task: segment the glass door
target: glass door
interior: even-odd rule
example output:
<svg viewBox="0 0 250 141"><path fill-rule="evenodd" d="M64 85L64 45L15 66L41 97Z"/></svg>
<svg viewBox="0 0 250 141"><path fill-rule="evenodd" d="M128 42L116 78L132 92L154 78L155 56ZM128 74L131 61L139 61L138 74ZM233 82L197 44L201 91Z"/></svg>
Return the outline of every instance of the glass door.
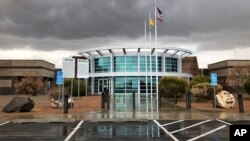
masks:
<svg viewBox="0 0 250 141"><path fill-rule="evenodd" d="M111 92L111 80L109 79L99 79L98 82L98 93L102 93L104 89L104 88L108 88L110 94Z"/></svg>

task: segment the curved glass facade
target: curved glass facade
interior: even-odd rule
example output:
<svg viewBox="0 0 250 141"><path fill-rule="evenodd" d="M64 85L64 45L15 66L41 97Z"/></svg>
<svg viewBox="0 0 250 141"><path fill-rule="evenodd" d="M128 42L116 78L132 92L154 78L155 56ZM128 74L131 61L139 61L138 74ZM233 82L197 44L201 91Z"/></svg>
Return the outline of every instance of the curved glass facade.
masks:
<svg viewBox="0 0 250 141"><path fill-rule="evenodd" d="M151 105L146 103L147 99L150 104L151 96L152 91L152 97L154 101L154 108L156 107L155 103L156 95L156 76L149 76L149 73L146 79L145 73L140 74L140 72L146 72L146 66L148 73L153 72L153 75L155 75L156 67L156 61L155 56L151 56L135 55L124 55L122 56L108 56L96 58L93 59L94 61L92 65L94 68L92 73L107 73L113 76L105 76L99 77L101 76L94 77L92 83L93 93L102 93L105 87L109 89L109 93L112 93L113 95L114 108L116 109L132 107L132 93L135 92L136 96L136 107L140 107L145 109L146 107L150 108ZM158 63L157 61L158 68L158 72L169 72L178 73L178 65L178 58L161 56L158 56ZM139 74L135 76L123 76L123 72L136 72ZM150 89L152 84L152 90ZM150 64L152 65L150 68Z"/></svg>
<svg viewBox="0 0 250 141"><path fill-rule="evenodd" d="M145 56L140 56L139 60L138 62L138 56L115 56L114 58L113 56L114 63L113 63L111 64L111 57L104 57L96 58L94 59L95 63L95 73L98 73L111 72L111 66L113 64L114 72L145 72L146 68L147 67L147 73L148 71L149 73L152 68L152 72L155 72L156 70L156 61L155 56L151 56L151 69L150 64L150 56L147 56L145 62ZM168 72L178 72L178 60L177 58L169 57L165 57L165 69L163 69L163 66L162 57L158 57L158 72ZM146 62L147 64L147 66L146 67Z"/></svg>

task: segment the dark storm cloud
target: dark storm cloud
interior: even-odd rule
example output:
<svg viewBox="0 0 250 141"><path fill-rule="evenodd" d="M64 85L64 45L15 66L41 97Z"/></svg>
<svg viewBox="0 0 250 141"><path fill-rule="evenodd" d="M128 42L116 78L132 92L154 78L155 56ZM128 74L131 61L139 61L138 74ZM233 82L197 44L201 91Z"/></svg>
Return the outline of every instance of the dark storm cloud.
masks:
<svg viewBox="0 0 250 141"><path fill-rule="evenodd" d="M86 47L104 46L111 44L118 44L119 41L126 42L136 42L143 37L143 25L144 21L148 16L148 10L153 10L153 0L0 0L0 48L6 48L30 45L32 48L46 50L67 49L65 50L80 49ZM236 45L242 47L246 47L250 46L249 36L250 28L250 1L246 0L166 0L158 0L159 6L164 13L165 21L158 25L159 35L164 40L160 42L167 43L169 40L182 43L182 41L197 44L200 50L230 49Z"/></svg>
<svg viewBox="0 0 250 141"><path fill-rule="evenodd" d="M144 1L146 5L139 1L131 0L8 0L4 1L1 1L0 8L0 29L1 33L5 33L23 37L36 37L34 38L52 37L66 39L89 38L99 36L121 35L132 36L139 36L143 31L143 27L141 27L146 16L145 11L148 4Z"/></svg>

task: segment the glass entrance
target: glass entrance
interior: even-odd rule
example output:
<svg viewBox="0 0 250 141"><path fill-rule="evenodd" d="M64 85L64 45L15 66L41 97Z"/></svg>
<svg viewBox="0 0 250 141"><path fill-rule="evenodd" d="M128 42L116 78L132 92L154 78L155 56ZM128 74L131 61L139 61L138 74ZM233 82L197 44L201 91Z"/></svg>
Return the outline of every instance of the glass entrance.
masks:
<svg viewBox="0 0 250 141"><path fill-rule="evenodd" d="M111 80L109 79L99 79L98 82L98 93L102 93L105 87L108 88L110 94L111 92Z"/></svg>

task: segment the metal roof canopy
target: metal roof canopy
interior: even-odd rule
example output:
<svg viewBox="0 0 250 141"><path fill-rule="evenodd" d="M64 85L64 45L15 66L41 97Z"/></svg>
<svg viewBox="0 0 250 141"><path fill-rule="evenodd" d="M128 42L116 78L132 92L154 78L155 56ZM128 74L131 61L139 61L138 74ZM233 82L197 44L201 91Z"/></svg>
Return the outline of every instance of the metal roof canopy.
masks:
<svg viewBox="0 0 250 141"><path fill-rule="evenodd" d="M120 53L125 55L130 54L130 53L132 49L134 53L142 53L146 50L140 47L125 47L127 48L117 46L114 46L110 47L102 47L94 48L84 49L83 51L79 52L79 54L85 57L89 58L89 57L97 55L102 56L106 54L111 54L115 55L116 53ZM158 53L167 54L165 53L170 53L171 56L182 54L181 57L192 54L192 51L188 50L189 49L185 49L174 47L158 47ZM156 51L155 48L152 48L150 51L149 49L145 51L148 52L152 54ZM172 50L172 54L171 52Z"/></svg>

